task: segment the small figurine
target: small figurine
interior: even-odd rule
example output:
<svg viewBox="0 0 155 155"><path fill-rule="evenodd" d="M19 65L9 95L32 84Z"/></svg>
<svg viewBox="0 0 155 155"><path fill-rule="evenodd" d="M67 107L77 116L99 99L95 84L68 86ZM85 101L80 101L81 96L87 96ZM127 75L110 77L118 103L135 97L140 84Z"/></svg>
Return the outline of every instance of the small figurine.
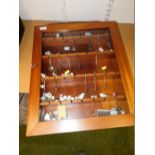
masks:
<svg viewBox="0 0 155 155"><path fill-rule="evenodd" d="M40 88L44 89L45 87L43 83L42 85L41 83Z"/></svg>
<svg viewBox="0 0 155 155"><path fill-rule="evenodd" d="M56 33L56 38L59 38L60 37L60 33Z"/></svg>
<svg viewBox="0 0 155 155"><path fill-rule="evenodd" d="M106 73L107 67L108 66L102 66L101 69L103 72L104 73Z"/></svg>
<svg viewBox="0 0 155 155"><path fill-rule="evenodd" d="M48 70L49 68L50 73L54 76L58 75L57 74L57 68L53 66L50 64Z"/></svg>
<svg viewBox="0 0 155 155"><path fill-rule="evenodd" d="M51 52L49 51L45 51L45 55L47 56L51 55Z"/></svg>
<svg viewBox="0 0 155 155"><path fill-rule="evenodd" d="M70 70L67 70L64 72L65 73L61 75L66 77L69 76L74 76L73 72L70 72Z"/></svg>
<svg viewBox="0 0 155 155"><path fill-rule="evenodd" d="M64 51L70 51L70 46L65 46L64 49Z"/></svg>
<svg viewBox="0 0 155 155"><path fill-rule="evenodd" d="M41 96L40 100L43 102L46 101L46 97L44 96L45 95Z"/></svg>
<svg viewBox="0 0 155 155"><path fill-rule="evenodd" d="M104 98L108 97L108 95L103 93L101 93L98 95L102 98Z"/></svg>
<svg viewBox="0 0 155 155"><path fill-rule="evenodd" d="M85 93L80 93L82 94L78 95L78 99L83 100L83 99L85 95Z"/></svg>
<svg viewBox="0 0 155 155"><path fill-rule="evenodd" d="M99 46L98 51L103 52L104 50L101 46L100 48Z"/></svg>
<svg viewBox="0 0 155 155"><path fill-rule="evenodd" d="M54 71L54 67L52 66L50 66L49 69L50 72L53 72Z"/></svg>
<svg viewBox="0 0 155 155"><path fill-rule="evenodd" d="M70 70L66 70L64 73L65 77L66 76L70 74Z"/></svg>
<svg viewBox="0 0 155 155"><path fill-rule="evenodd" d="M41 73L41 76L44 80L46 76L46 74Z"/></svg>
<svg viewBox="0 0 155 155"><path fill-rule="evenodd" d="M44 117L45 122L46 121L50 121L51 119L50 120L50 116L47 112Z"/></svg>
<svg viewBox="0 0 155 155"><path fill-rule="evenodd" d="M40 99L42 102L49 100L55 100L55 96L53 96L51 92L46 92L48 93L43 93L43 97L42 95Z"/></svg>

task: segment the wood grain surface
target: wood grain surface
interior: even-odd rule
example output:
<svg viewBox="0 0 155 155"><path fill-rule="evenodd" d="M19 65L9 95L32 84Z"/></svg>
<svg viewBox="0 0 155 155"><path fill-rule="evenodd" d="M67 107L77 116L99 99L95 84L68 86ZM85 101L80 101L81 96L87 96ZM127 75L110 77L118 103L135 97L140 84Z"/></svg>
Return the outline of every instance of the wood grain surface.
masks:
<svg viewBox="0 0 155 155"><path fill-rule="evenodd" d="M94 129L109 128L127 126L134 125L134 75L131 69L130 63L128 62L128 58L126 53L118 27L116 22L85 22L79 23L73 22L71 23L57 23L46 25L47 29L45 30L40 30L40 27L36 26L34 35L32 60L31 69L30 91L29 96L28 118L27 129L27 136L46 134L53 133L58 133L75 131L94 130ZM117 92L121 94L125 92L128 108L129 106L129 114L115 116L97 117L83 117L79 119L76 119L60 121L41 122L39 121L40 89L40 74L42 68L46 73L48 66L46 66L47 61L46 57L41 57L42 53L42 37L43 33L59 32L66 32L87 29L85 30L98 29L102 28L108 28L111 34L111 37L115 54L114 58L102 58L102 54L100 57L98 62L99 68L103 65L109 66L109 72L116 72L120 71L120 76L117 81L117 78L107 80L107 85L112 85L107 90L111 93L117 89ZM62 94L65 90L65 86L69 84L68 94L72 90L72 96L82 91L83 84L82 81L86 82L84 85L89 91L93 88L92 82L91 75L90 75L87 80L81 76L76 79L67 79L69 81L59 78L59 85L58 89L62 89ZM92 73L90 72L96 70L90 66L94 61L94 57L87 55L81 55L81 65L85 66L88 65L85 69L83 66L83 73L87 72L90 74ZM81 108L86 111L85 116L90 116L90 109L91 107L86 104L86 106L79 106L79 111L77 114L79 115ZM50 82L52 78L47 79L46 91L53 91L55 86ZM97 87L100 91L105 90L102 88L103 78L99 79L99 77L97 74ZM93 92L87 92L86 90L86 95L90 96ZM71 61L75 62L75 57L73 54ZM57 58L54 58L54 64L58 65L57 64ZM69 126L69 122L76 125L74 126ZM102 64L103 59L108 64ZM65 56L63 62L64 67L65 65ZM70 111L74 110L73 108L69 108ZM76 66L76 63L71 66ZM117 63L114 66L113 63ZM57 95L57 92L53 92ZM43 63L43 68L41 67ZM74 87L76 89L74 92ZM118 64L118 68L116 67ZM93 58L93 60L90 59Z"/></svg>
<svg viewBox="0 0 155 155"><path fill-rule="evenodd" d="M25 29L25 30L19 49L19 92L22 92L29 93L30 80L31 66L32 59L33 43L34 27L38 25L42 25L46 24L53 23L53 21L34 21L25 20L23 21ZM118 25L123 41L125 47L125 51L127 54L128 59L130 64L133 75L134 75L134 24L126 24L118 23Z"/></svg>

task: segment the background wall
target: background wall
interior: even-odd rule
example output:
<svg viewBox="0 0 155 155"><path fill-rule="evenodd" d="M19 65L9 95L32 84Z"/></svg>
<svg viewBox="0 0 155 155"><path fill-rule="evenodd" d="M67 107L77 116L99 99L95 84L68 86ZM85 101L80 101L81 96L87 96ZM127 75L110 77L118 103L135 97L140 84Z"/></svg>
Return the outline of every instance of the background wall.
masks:
<svg viewBox="0 0 155 155"><path fill-rule="evenodd" d="M79 21L86 20L115 20L122 23L134 23L134 0L19 0L19 12L22 19L33 20L53 20L70 21L81 20Z"/></svg>

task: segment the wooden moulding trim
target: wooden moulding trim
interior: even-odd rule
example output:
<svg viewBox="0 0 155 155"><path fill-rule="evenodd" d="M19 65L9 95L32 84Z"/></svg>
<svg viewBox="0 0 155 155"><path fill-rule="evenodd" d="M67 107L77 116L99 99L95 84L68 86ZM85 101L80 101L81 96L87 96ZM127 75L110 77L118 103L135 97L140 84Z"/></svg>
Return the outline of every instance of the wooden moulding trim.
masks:
<svg viewBox="0 0 155 155"><path fill-rule="evenodd" d="M93 22L75 22L63 23L65 22L61 23L57 23L45 25L39 26L37 27L39 28L43 26L46 26L47 28L47 30L43 30L42 32L51 32L49 33L56 32L65 32L69 31L82 30L100 29L102 29L110 27L111 23L114 23L112 22L105 22L95 21Z"/></svg>
<svg viewBox="0 0 155 155"><path fill-rule="evenodd" d="M114 49L118 65L122 79L127 98L130 111L130 113L134 114L134 80L133 76L134 77L131 71L131 68L130 68L126 53L125 52L125 48L124 48L122 39L120 34L119 29L116 23L113 23L110 27L112 41L114 45ZM118 28L118 32L117 30Z"/></svg>
<svg viewBox="0 0 155 155"><path fill-rule="evenodd" d="M130 114L126 114L124 115L110 116L98 117L82 119L67 120L61 121L56 121L42 122L38 122L35 127L27 136L33 136L49 134L64 133L71 132L84 131L101 129L114 128L124 126L122 127L129 126L133 126L134 124L134 116Z"/></svg>
<svg viewBox="0 0 155 155"><path fill-rule="evenodd" d="M32 60L31 73L30 84L28 108L28 114L27 125L26 134L28 135L30 132L36 125L39 119L39 111L40 87L40 77L41 63L40 59L41 61L41 36L42 38L40 31L39 32L37 28L35 28L34 37L34 42L33 51Z"/></svg>

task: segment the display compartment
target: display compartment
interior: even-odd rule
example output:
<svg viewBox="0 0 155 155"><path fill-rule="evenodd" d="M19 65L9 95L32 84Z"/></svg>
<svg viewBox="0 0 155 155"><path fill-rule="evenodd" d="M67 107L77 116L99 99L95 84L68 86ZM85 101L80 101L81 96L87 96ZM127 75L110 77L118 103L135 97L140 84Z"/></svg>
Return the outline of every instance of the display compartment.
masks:
<svg viewBox="0 0 155 155"><path fill-rule="evenodd" d="M105 28L103 29L98 29L86 30L80 31L80 30L65 32L48 33L44 33L43 36L43 48L42 53L45 54L47 50L48 51L51 51L51 55L52 54L62 53L60 54L68 53L74 53L79 52L77 53L85 52L89 52L98 51L99 47L101 51L102 49L107 50L112 50L112 43L110 34L109 29Z"/></svg>
<svg viewBox="0 0 155 155"><path fill-rule="evenodd" d="M128 113L128 107L121 79L119 73L109 73L106 75L106 79L104 79L104 77L101 73L97 73L97 75L93 74L90 74L78 75L74 77L62 78L59 77L55 78L51 77L47 77L45 84L45 90L41 88L41 98L45 92L48 94L49 92L53 97L54 95L54 99L41 99L40 105L42 108L44 114L45 112L44 118L46 114L52 115L52 112L58 112L58 106L65 105L65 109L66 113L65 118L68 119L75 119L76 117L79 118L89 117L93 117L98 116L98 110L110 110L116 108L120 111L120 115L122 110L123 113ZM81 94L85 94L83 98L79 98ZM56 121L57 120L59 119L54 117ZM45 119L41 118L42 122ZM51 120L52 120L52 116L51 115ZM53 111L52 107L54 107ZM73 113L74 110L75 115ZM42 116L42 111L41 114Z"/></svg>
<svg viewBox="0 0 155 155"><path fill-rule="evenodd" d="M77 54L67 54L55 56L43 56L42 59L42 73L44 73L49 76L52 76L53 73L50 69L50 67L53 67L53 71L55 71L58 76L59 74L59 76L65 72L67 70L69 70L75 74L75 75L80 74L87 74L95 72L101 73L102 72L101 67L106 66L108 71L109 72L113 71L117 72L118 71L118 67L114 53L110 53L106 51L103 53L93 52L89 54L85 53Z"/></svg>
<svg viewBox="0 0 155 155"><path fill-rule="evenodd" d="M95 23L80 23L54 24L46 26L36 27L35 31L34 42L33 61L32 65L30 91L29 108L27 135L34 135L78 131L99 129L133 125L133 82L131 72L127 70L129 66L124 51L119 33L116 24L107 22L104 23L100 22L96 22L96 26L92 25ZM70 125L66 128L67 123L72 123L76 124L74 127ZM116 30L117 36L115 33Z"/></svg>

